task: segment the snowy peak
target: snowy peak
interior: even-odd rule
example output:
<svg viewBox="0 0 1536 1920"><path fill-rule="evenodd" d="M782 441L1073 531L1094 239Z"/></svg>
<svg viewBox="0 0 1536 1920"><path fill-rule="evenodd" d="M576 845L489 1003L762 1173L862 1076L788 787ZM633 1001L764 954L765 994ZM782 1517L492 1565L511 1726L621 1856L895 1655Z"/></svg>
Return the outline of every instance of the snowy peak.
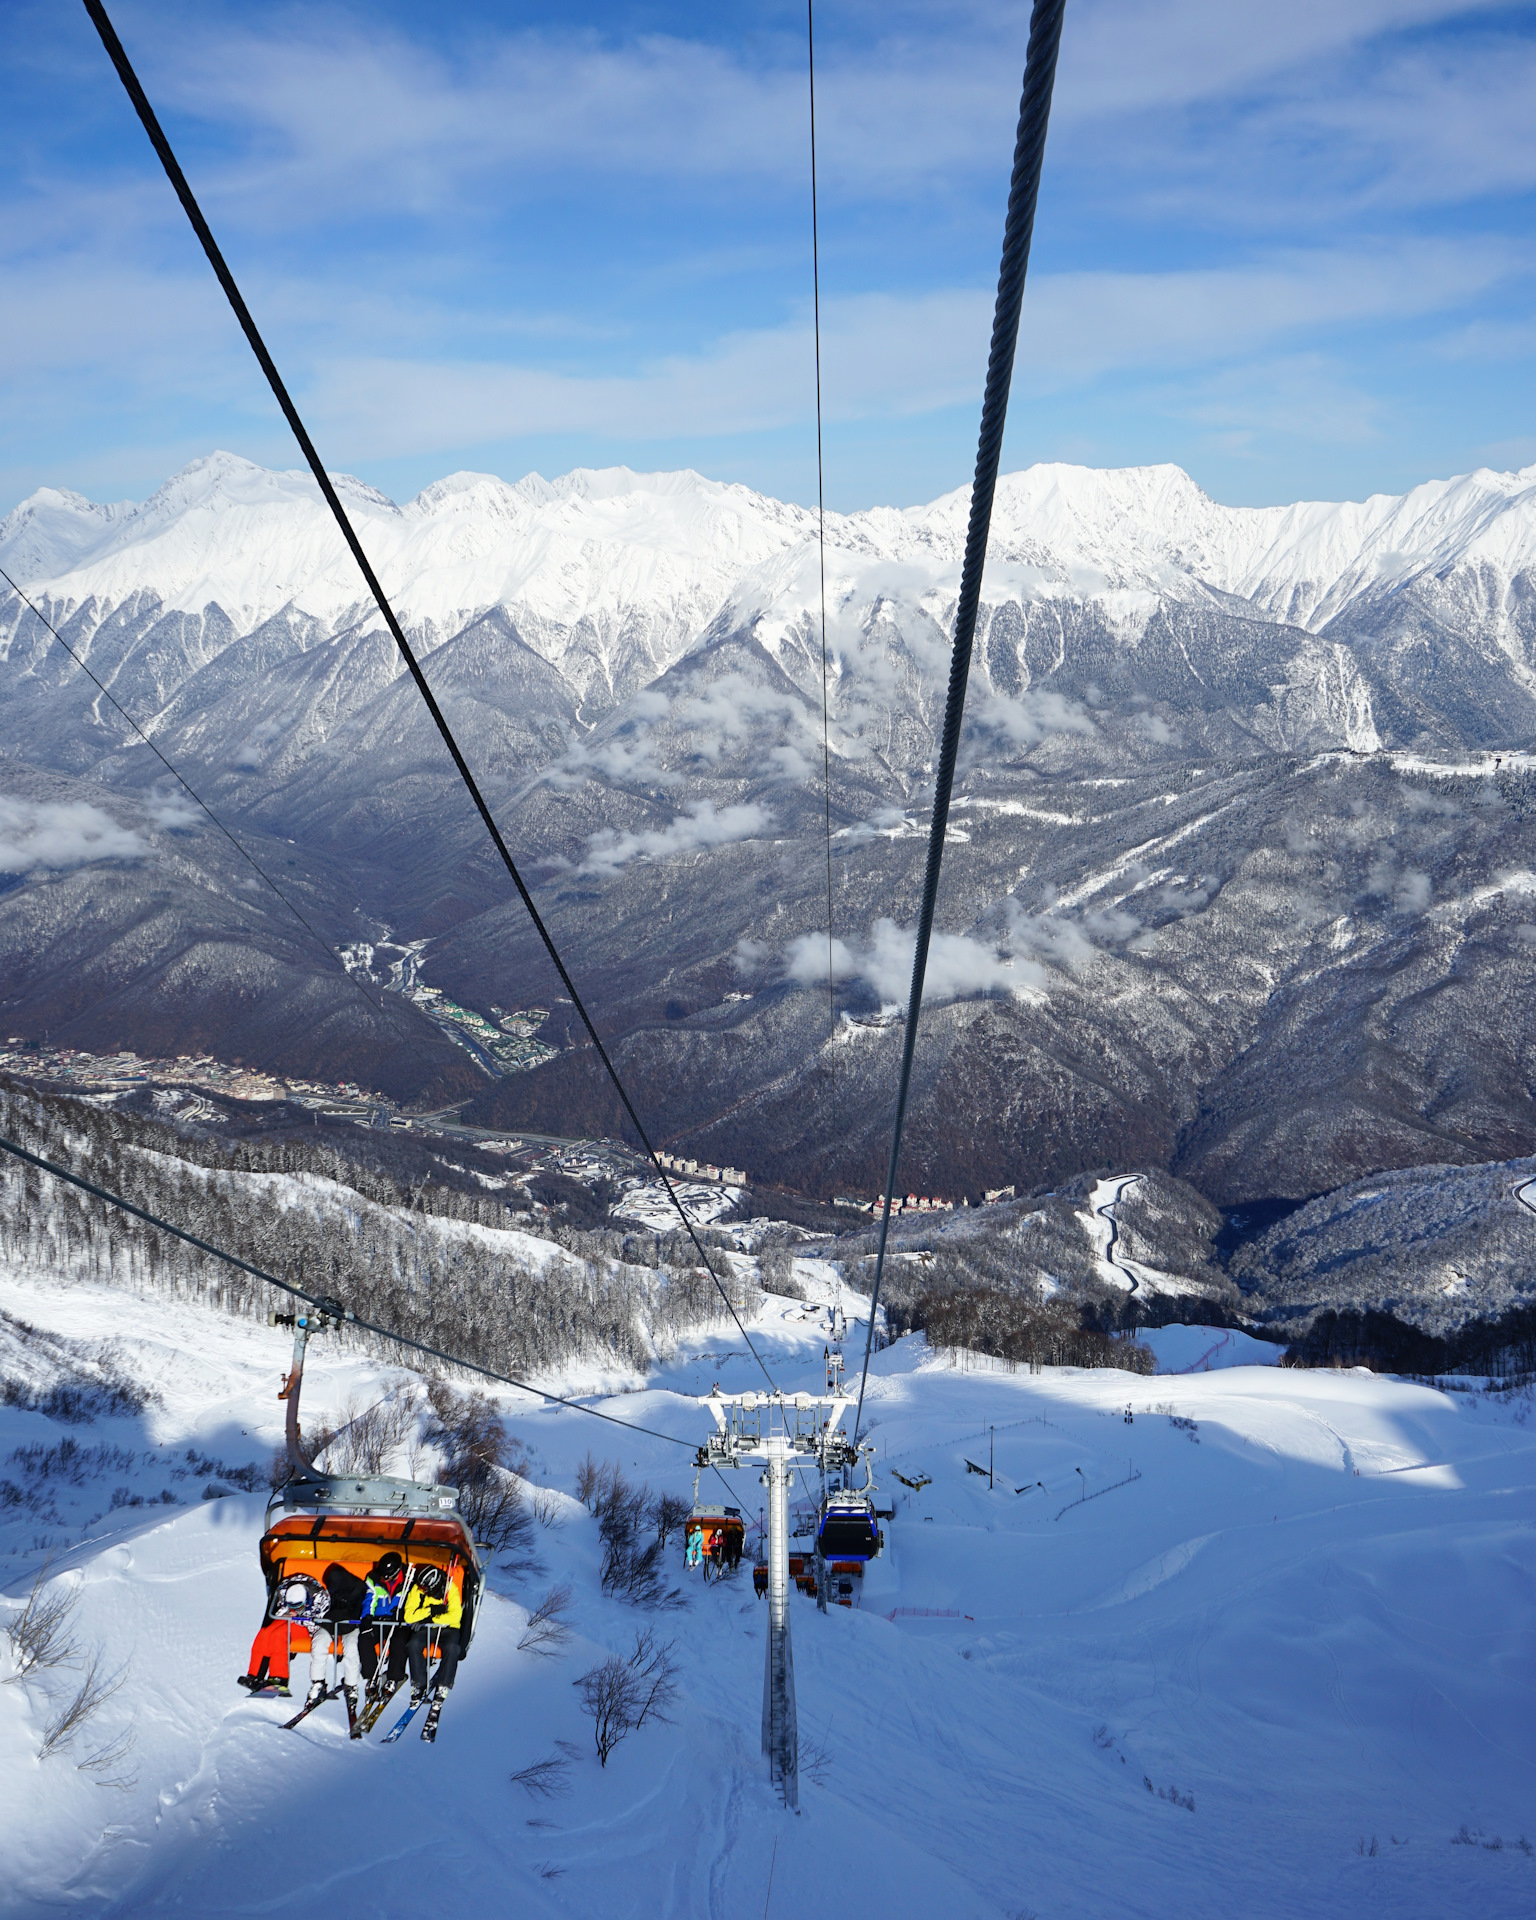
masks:
<svg viewBox="0 0 1536 1920"><path fill-rule="evenodd" d="M450 632L499 604L536 632L531 642L559 665L572 644L604 651L608 635L642 624L650 631L631 665L665 669L725 610L796 621L810 604L811 576L799 557L816 536L814 513L691 471L646 474L618 467L509 481L472 471L444 477L402 507L354 477L335 476L371 557L407 620ZM1211 590L1247 601L1260 617L1320 631L1346 611L1384 599L1420 577L1487 568L1506 582L1536 568L1536 470L1474 473L1367 500L1252 509L1222 507L1171 464L1103 471L1048 462L1001 479L994 514L987 595L989 600L1183 601ZM191 615L215 604L244 632L287 607L334 626L365 605L355 566L307 472L272 472L223 451L191 463L141 505L98 506L64 490L41 489L0 522L0 562L29 588L68 608L90 600L107 609L141 593ZM923 506L828 516L829 582L845 602L893 594L939 613L954 591L964 543L970 491L964 487Z"/></svg>

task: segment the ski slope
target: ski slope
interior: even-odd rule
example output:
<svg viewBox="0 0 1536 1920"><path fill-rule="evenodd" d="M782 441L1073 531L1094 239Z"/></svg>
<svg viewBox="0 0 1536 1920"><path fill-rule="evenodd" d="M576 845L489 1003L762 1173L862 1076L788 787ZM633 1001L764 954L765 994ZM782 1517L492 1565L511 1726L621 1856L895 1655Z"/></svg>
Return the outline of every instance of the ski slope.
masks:
<svg viewBox="0 0 1536 1920"><path fill-rule="evenodd" d="M571 1682L604 1653L630 1645L637 1616L598 1591L596 1526L569 1495L586 1449L679 1494L692 1486L688 1451L503 1396L538 1480L561 1493L558 1524L539 1531L540 1572L499 1572L435 1744L349 1745L339 1705L284 1733L285 1707L235 1688L260 1611L261 1494L200 1495L224 1478L188 1461L265 1464L278 1435L287 1335L201 1309L15 1271L0 1274L0 1311L49 1334L117 1343L117 1364L160 1396L140 1414L72 1428L10 1404L0 1406L0 1482L30 1486L13 1450L31 1445L121 1449L99 1472L56 1490L60 1525L0 1505L7 1614L55 1535L54 1575L78 1593L77 1633L124 1681L77 1748L39 1762L45 1689L0 1684L0 1914L376 1915L415 1911L569 1917L789 1915L812 1903L870 1916L1072 1916L1528 1916L1536 1907L1536 1457L1529 1397L1449 1394L1384 1378L1227 1364L1187 1375L950 1369L910 1337L877 1356L867 1407L883 1496L901 1496L857 1612L792 1611L803 1758L800 1817L779 1807L758 1749L764 1618L747 1578L704 1586L675 1566L687 1600L659 1623L676 1640L685 1694L675 1724L638 1731L601 1771ZM603 1406L696 1444L707 1424L691 1395L762 1381L730 1326ZM819 1387L826 1324L819 1308L770 1297L753 1332L782 1386ZM375 1399L399 1373L325 1341L311 1351L305 1390L309 1418ZM558 1579L573 1584L575 1638L552 1660L517 1651L527 1609ZM563 1797L532 1799L507 1776L555 1752L558 1739L579 1749ZM134 1747L106 1780L76 1763L130 1730ZM1 1371L24 1367L27 1339L2 1322ZM741 1474L738 1503L755 1515L760 1490ZM111 1507L118 1486L157 1505ZM910 1494L891 1470L933 1482Z"/></svg>

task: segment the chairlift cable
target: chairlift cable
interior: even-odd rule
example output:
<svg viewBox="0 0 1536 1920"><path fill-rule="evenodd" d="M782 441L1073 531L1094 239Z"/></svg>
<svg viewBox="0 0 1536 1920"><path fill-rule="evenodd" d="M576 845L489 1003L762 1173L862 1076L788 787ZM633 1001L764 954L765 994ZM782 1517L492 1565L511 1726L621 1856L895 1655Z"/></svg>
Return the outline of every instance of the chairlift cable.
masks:
<svg viewBox="0 0 1536 1920"><path fill-rule="evenodd" d="M310 1293L169 1222L130 1201L0 1136L0 1149L202 1251L268 1285L323 1312L335 1313L345 1324L431 1358L604 1421L697 1452L695 1443L603 1412L572 1398L556 1395L475 1362L355 1316L338 1301Z"/></svg>
<svg viewBox="0 0 1536 1920"><path fill-rule="evenodd" d="M1063 20L1065 0L1034 0L1031 19L967 534L956 613L951 666L905 1028L896 1107L854 1435L857 1444L869 1367L931 934L991 518Z"/></svg>
<svg viewBox="0 0 1536 1920"><path fill-rule="evenodd" d="M541 941L680 1220L772 1391L778 1389L694 1228L624 1086L443 713L272 358L127 55L100 0L82 0L84 4L319 487Z"/></svg>
<svg viewBox="0 0 1536 1920"><path fill-rule="evenodd" d="M367 990L346 965L336 950L313 925L299 908L206 804L146 731L121 704L80 655L67 642L30 597L1 566L0 576L92 682L212 823L267 886L288 908L364 998L371 1012L376 1010Z"/></svg>
<svg viewBox="0 0 1536 1920"><path fill-rule="evenodd" d="M829 1038L835 1041L836 1034L830 786L829 677L827 644L822 399L819 323L819 251L815 119L813 0L807 0L810 160L813 257L813 312L815 363L818 493L818 535L823 723L825 835L826 847L828 990ZM829 1081L836 1068L830 1052L828 1058Z"/></svg>

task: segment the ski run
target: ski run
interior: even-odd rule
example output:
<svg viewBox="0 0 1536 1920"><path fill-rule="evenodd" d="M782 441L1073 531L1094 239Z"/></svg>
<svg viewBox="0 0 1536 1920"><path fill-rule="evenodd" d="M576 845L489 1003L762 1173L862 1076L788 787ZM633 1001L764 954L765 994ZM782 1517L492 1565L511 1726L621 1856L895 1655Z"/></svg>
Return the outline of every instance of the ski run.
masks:
<svg viewBox="0 0 1536 1920"><path fill-rule="evenodd" d="M492 1564L482 1616L435 1740L380 1741L409 1698L403 1691L364 1741L350 1741L340 1698L284 1731L305 1694L308 1661L295 1658L292 1700L250 1697L236 1685L264 1600L257 1555L289 1336L216 1310L15 1269L0 1274L0 1372L21 1385L0 1404L0 1523L5 1619L14 1620L48 1553L48 1594L68 1594L77 1665L20 1677L0 1635L0 1914L380 1915L409 1911L593 1917L787 1915L808 1905L892 1916L1255 1917L1529 1915L1536 1910L1536 1427L1530 1397L1255 1364L1276 1351L1217 1329L1178 1327L1148 1336L1165 1370L1153 1375L954 1364L912 1335L875 1355L867 1409L887 1541L851 1611L791 1597L801 1737L801 1814L784 1812L759 1751L764 1618L749 1572L703 1584L670 1547L675 1606L646 1614L600 1592L596 1524L572 1490L588 1449L658 1492L691 1493L689 1452L506 1392L498 1401L542 1494L530 1565ZM600 1767L575 1681L647 1627L674 1644L680 1690L670 1721L645 1723ZM698 1445L708 1422L694 1395L762 1384L729 1325L594 1405ZM114 1373L147 1391L144 1409L69 1424L27 1405L36 1355L98 1353L105 1339ZM804 1304L770 1295L751 1330L784 1388L820 1388L827 1330L822 1269L803 1262ZM310 1349L305 1417L338 1421L408 1377L379 1358L323 1337ZM93 1654L112 1690L75 1739L38 1754ZM569 1638L543 1655L518 1647L541 1598L569 1585ZM744 1472L733 1494L754 1526L761 1490ZM543 1795L510 1777L546 1761ZM593 1391L575 1368L559 1390Z"/></svg>

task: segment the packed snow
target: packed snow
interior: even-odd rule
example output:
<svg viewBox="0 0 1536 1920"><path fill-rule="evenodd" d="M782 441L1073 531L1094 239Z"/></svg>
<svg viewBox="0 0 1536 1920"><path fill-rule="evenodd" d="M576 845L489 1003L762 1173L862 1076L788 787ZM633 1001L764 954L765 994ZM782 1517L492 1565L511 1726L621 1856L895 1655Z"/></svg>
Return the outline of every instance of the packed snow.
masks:
<svg viewBox="0 0 1536 1920"><path fill-rule="evenodd" d="M922 1916L1524 1916L1536 1909L1536 1452L1529 1394L1497 1397L1360 1374L1257 1367L1208 1328L1158 1332L1162 1375L950 1366L910 1336L875 1356L866 1409L888 1539L853 1611L792 1606L803 1764L800 1815L783 1811L758 1748L765 1615L746 1574L704 1586L675 1559L682 1604L646 1618L598 1591L594 1521L570 1495L586 1450L684 1496L707 1421L694 1395L762 1383L735 1328L693 1340L641 1389L594 1405L678 1438L677 1446L505 1393L502 1408L551 1498L534 1569L500 1569L435 1744L349 1744L339 1705L283 1732L290 1704L250 1699L234 1685L262 1607L258 1554L266 1465L278 1436L288 1335L199 1308L14 1269L0 1276L3 1371L25 1381L59 1341L109 1342L110 1369L153 1393L143 1409L70 1426L8 1398L0 1410L4 1617L13 1617L51 1542L50 1582L74 1595L78 1646L123 1683L76 1742L40 1761L38 1747L79 1669L0 1685L0 1803L5 1809L4 1914L483 1912L580 1917L781 1915L832 1901L848 1912ZM641 1728L600 1769L572 1680L648 1623L676 1642L684 1692L674 1724ZM782 1386L821 1386L827 1276L803 1261L804 1303L768 1297L751 1333ZM394 1366L326 1340L312 1349L304 1394L310 1418L373 1402L403 1377ZM551 1659L518 1650L529 1608L556 1582L572 1584L574 1638ZM508 1777L544 1758L565 1759L564 1792L538 1799ZM852 1355L869 1303L848 1295ZM756 1482L740 1474L736 1502L756 1518Z"/></svg>

